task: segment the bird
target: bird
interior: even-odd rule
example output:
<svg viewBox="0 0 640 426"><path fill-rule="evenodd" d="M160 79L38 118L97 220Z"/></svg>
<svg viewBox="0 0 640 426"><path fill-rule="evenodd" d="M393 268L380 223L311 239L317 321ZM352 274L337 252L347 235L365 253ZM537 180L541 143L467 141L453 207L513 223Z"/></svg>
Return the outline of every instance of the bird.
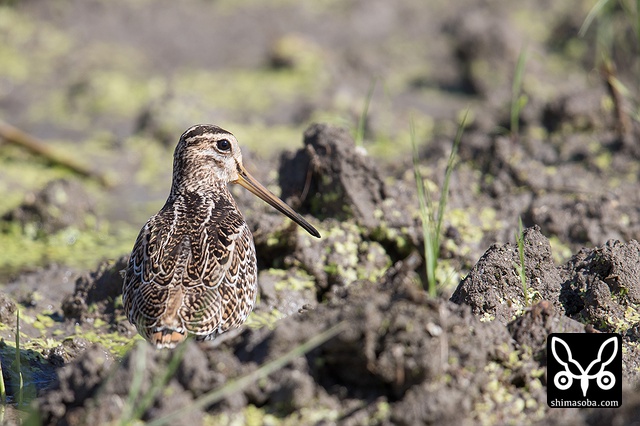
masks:
<svg viewBox="0 0 640 426"><path fill-rule="evenodd" d="M158 348L174 348L189 336L193 336L198 340L212 340L224 332L242 325L255 306L257 291L257 267L256 252L252 234L229 189L228 183L239 184L294 221L314 237L320 238L320 234L313 226L249 174L243 164L241 151L237 140L233 134L215 125L201 124L190 127L182 134L174 151L172 184L167 200L159 212L151 217L142 228L136 240L124 274L123 289L123 303L126 316L142 337Z"/></svg>

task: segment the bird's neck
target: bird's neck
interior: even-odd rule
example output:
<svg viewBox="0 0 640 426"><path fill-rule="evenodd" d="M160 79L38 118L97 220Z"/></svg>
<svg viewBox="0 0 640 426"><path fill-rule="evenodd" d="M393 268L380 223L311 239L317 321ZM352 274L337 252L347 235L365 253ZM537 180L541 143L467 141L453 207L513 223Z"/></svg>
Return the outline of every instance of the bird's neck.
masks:
<svg viewBox="0 0 640 426"><path fill-rule="evenodd" d="M174 158L171 196L187 195L191 196L198 195L204 198L212 194L220 194L224 196L228 194L227 181L226 176L214 173L211 170L207 165L192 159L185 159L178 156Z"/></svg>
<svg viewBox="0 0 640 426"><path fill-rule="evenodd" d="M199 201L199 203L206 204L212 202L214 203L222 198L229 199L233 199L226 183L218 182L190 182L187 184L174 181L167 202L174 202L179 199L195 201Z"/></svg>

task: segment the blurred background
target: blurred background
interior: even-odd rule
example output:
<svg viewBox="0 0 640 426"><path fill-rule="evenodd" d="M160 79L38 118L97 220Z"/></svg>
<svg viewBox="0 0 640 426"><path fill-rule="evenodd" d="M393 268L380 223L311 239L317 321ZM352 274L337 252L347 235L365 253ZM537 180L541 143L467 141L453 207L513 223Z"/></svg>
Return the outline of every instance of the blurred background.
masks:
<svg viewBox="0 0 640 426"><path fill-rule="evenodd" d="M486 1L360 0L274 1L238 0L16 0L0 2L0 116L4 137L0 137L0 214L5 219L0 237L0 274L7 275L55 262L82 268L92 267L98 259L117 257L129 251L143 222L162 206L170 185L172 153L180 134L194 123L212 123L232 131L240 140L248 168L276 192L278 158L283 151L301 148L303 130L316 121L346 127L365 151L381 165L388 180L403 179L411 168L411 123L421 156L427 164L445 161L451 142L463 111L470 109L469 131L479 135L516 134L530 145L562 137L562 130L623 132L615 111L622 106L634 117L637 88L637 12L632 1ZM51 225L32 218L37 213L59 218ZM49 183L63 177L62 189ZM74 201L67 199L69 193L82 195ZM45 208L36 204L45 195Z"/></svg>

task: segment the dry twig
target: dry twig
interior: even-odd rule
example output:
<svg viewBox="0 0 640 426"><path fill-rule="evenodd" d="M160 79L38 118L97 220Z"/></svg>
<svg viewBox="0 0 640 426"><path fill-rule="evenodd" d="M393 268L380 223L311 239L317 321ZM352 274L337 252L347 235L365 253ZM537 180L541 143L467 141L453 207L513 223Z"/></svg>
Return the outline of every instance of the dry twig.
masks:
<svg viewBox="0 0 640 426"><path fill-rule="evenodd" d="M94 179L98 181L105 186L109 186L108 179L102 174L88 167L84 164L55 150L44 142L15 127L0 121L0 137L7 142L21 147L36 155L43 157L52 163L60 165L67 168L80 175Z"/></svg>

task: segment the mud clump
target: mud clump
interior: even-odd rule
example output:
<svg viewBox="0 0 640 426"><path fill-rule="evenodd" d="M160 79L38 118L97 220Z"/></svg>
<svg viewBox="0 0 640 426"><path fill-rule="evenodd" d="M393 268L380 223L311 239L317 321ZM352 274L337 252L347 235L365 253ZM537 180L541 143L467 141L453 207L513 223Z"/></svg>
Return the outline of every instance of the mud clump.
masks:
<svg viewBox="0 0 640 426"><path fill-rule="evenodd" d="M444 25L444 32L452 39L452 48L459 74L459 80L456 88L468 94L479 95L488 97L492 91L497 91L504 87L500 82L501 78L505 78L512 72L513 67L509 68L510 63L515 65L519 40L513 36L518 33L510 26L509 20L502 16L502 10L485 8L472 8L462 16L450 21Z"/></svg>
<svg viewBox="0 0 640 426"><path fill-rule="evenodd" d="M549 241L540 233L540 229L536 226L524 231L524 256L529 300L525 300L524 289L519 275L520 261L517 245L510 243L490 247L467 276L460 283L451 297L451 302L469 305L474 313L506 324L522 313L523 309L534 300L549 300L557 309L562 310L559 299L562 277L553 262Z"/></svg>
<svg viewBox="0 0 640 426"><path fill-rule="evenodd" d="M191 400L189 394L183 390L176 378L153 390L153 384L157 383L157 377L162 377L172 355L171 352L160 352L147 347L146 343L139 346L128 355L119 366L108 356L108 352L98 345L92 346L73 363L63 367L58 374L58 379L52 390L38 400L39 413L44 424L57 424L62 421L68 425L105 424L132 416L142 405L144 414L142 420L149 420L160 417L178 409ZM197 424L202 415L200 410L194 408L180 416L184 424ZM139 392L132 397L129 393L135 379L139 381ZM153 395L148 406L144 407L143 401L147 395ZM171 392L171 398L162 398L164 392Z"/></svg>
<svg viewBox="0 0 640 426"><path fill-rule="evenodd" d="M361 234L356 224L351 221L340 222L333 220L329 220L324 223L329 225L321 240L311 240L307 235L297 234L294 243L295 249L287 260L291 265L299 264L310 274L314 277L318 293L322 295L334 287L345 286L359 280L376 281L391 264L391 260L382 245L375 241L371 241Z"/></svg>
<svg viewBox="0 0 640 426"><path fill-rule="evenodd" d="M321 297L335 285L344 286L360 279L377 280L392 262L406 256L419 241L413 241L407 234L419 235L412 232L413 221L404 205L411 198L404 196L396 198L396 188L387 188L373 160L362 150L357 148L346 130L324 124L313 124L304 133L304 148L282 156L279 171L279 182L282 189L282 197L299 211L324 219L323 239L318 242L298 235L288 235L289 250L284 262L290 266L301 264L305 270L315 278ZM396 248L404 242L404 251Z"/></svg>
<svg viewBox="0 0 640 426"><path fill-rule="evenodd" d="M94 393L101 385L113 361L104 349L96 345L91 347L72 364L66 366L59 370L57 381L39 402L39 414L44 424L55 424L63 419L68 425L78 424L84 416L79 413L86 398Z"/></svg>
<svg viewBox="0 0 640 426"><path fill-rule="evenodd" d="M7 325L15 325L16 321L17 304L9 297L5 293L0 293L0 323Z"/></svg>
<svg viewBox="0 0 640 426"><path fill-rule="evenodd" d="M591 197L557 194L542 194L535 197L529 209L528 214L534 222L539 224L545 234L557 236L563 240L581 244L596 245L611 239L630 240L640 233L640 213L632 201L628 204L619 202L617 198L607 193L598 197ZM626 217L627 221L621 221L620 217Z"/></svg>
<svg viewBox="0 0 640 426"><path fill-rule="evenodd" d="M534 305L513 321L508 324L508 329L515 341L521 346L528 346L532 350L534 357L542 361L542 365L546 365L546 339L549 334L557 331L579 333L585 332L585 325L578 322L558 313L551 302L544 300Z"/></svg>
<svg viewBox="0 0 640 426"><path fill-rule="evenodd" d="M79 229L87 229L89 225L88 218L95 217L95 209L94 202L81 184L75 180L59 179L48 183L40 192L28 195L20 206L2 216L2 222L17 222L25 232L33 233L37 236L45 236L70 227L75 227Z"/></svg>
<svg viewBox="0 0 640 426"><path fill-rule="evenodd" d="M623 352L623 374L633 383L637 383L640 377L640 349L636 343L640 337L640 242L633 240L625 243L611 240L603 246L592 249L584 249L572 257L562 268L563 279L562 298L564 303L573 307L572 317L578 320L590 324L598 331L621 333L626 348Z"/></svg>
<svg viewBox="0 0 640 426"><path fill-rule="evenodd" d="M82 276L76 280L74 293L64 298L61 306L65 317L83 320L108 315L107 321L112 320L116 310L122 306L118 302L122 293L122 287L123 279L121 273L127 266L129 255L122 257L116 261L107 261L100 264L96 270Z"/></svg>
<svg viewBox="0 0 640 426"><path fill-rule="evenodd" d="M379 222L374 213L386 196L384 184L372 159L356 148L355 143L346 130L324 124L313 124L304 133L304 148L293 154L283 154L279 169L279 183L282 189L282 198L303 213L309 213L320 218L335 218L340 220L354 217L359 224L372 228Z"/></svg>
<svg viewBox="0 0 640 426"><path fill-rule="evenodd" d="M570 259L564 267L565 285L566 293L573 292L574 296L581 297L585 308L580 313L593 324L606 319L607 314L616 318L624 317L624 309L636 306L640 303L640 245L639 241L632 240L627 243L611 240L603 246L590 250L584 249ZM611 305L618 305L618 311Z"/></svg>
<svg viewBox="0 0 640 426"><path fill-rule="evenodd" d="M621 333L626 348L623 354L624 373L631 382L636 383L640 377L638 370L640 351L635 343L640 336L640 311L637 304L640 290L640 243L634 240L627 243L609 241L604 246L593 249L584 249L574 256L563 266L557 267L552 263L549 242L536 227L525 230L525 261L528 291L532 298L527 302L517 273L517 247L511 244L491 247L457 288L450 300L456 303L469 305L475 314L487 319L494 319L508 325L510 331L517 342L532 348L537 357L543 357L545 337L554 330L581 332L588 331ZM530 307L536 300L541 303Z"/></svg>

